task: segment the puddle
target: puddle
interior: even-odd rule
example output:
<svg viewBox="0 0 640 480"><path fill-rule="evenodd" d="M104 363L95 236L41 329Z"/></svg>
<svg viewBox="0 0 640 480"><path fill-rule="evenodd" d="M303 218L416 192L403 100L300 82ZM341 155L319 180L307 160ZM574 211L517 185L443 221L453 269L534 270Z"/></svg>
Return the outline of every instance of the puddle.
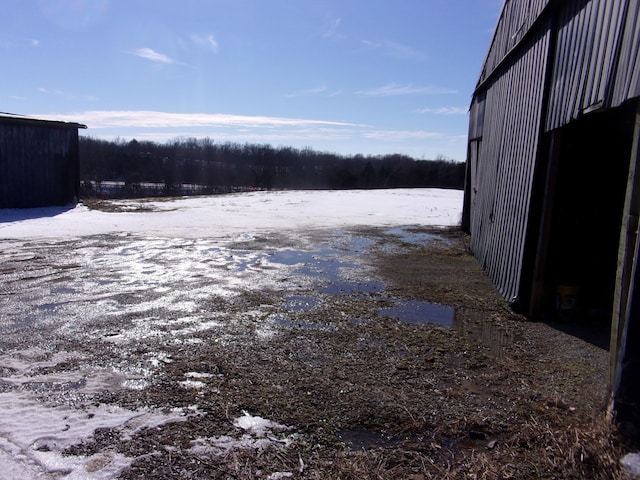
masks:
<svg viewBox="0 0 640 480"><path fill-rule="evenodd" d="M409 323L430 323L439 325L447 328L453 325L455 317L455 309L449 306L420 301L409 300L400 302L395 306L383 308L378 311L379 315L395 318L402 322Z"/></svg>
<svg viewBox="0 0 640 480"><path fill-rule="evenodd" d="M398 445L403 441L399 438L389 434L363 429L353 429L351 430L344 430L338 434L338 438L349 445L350 450L355 451L368 450L378 448L390 448Z"/></svg>
<svg viewBox="0 0 640 480"><path fill-rule="evenodd" d="M335 331L337 326L330 324L325 324L310 322L306 322L292 319L284 315L278 314L274 314L269 317L273 322L276 326L287 328L306 330L321 331Z"/></svg>
<svg viewBox="0 0 640 480"><path fill-rule="evenodd" d="M284 297L285 303L282 308L282 310L292 312L308 312L314 310L320 303L319 299L311 296L299 295L292 295Z"/></svg>
<svg viewBox="0 0 640 480"><path fill-rule="evenodd" d="M388 230L385 233L393 235L399 237L399 240L405 243L416 245L423 245L435 239L440 238L438 235L432 233L422 232L417 231L411 227L396 227Z"/></svg>
<svg viewBox="0 0 640 480"><path fill-rule="evenodd" d="M337 263L334 261L330 261L322 260L322 257L326 257L331 255L335 255L339 253L338 251L330 248L314 251L288 250L281 250L273 252L269 254L269 260L273 263L275 263L292 266L298 264L319 266L325 263Z"/></svg>
<svg viewBox="0 0 640 480"><path fill-rule="evenodd" d="M314 251L283 250L274 252L269 255L270 262L296 267L296 273L316 280L323 294L336 295L369 294L382 292L385 287L384 283L379 281L370 281L352 280L344 277L351 271L361 269L360 265L348 260L349 255L358 255L358 252L373 243L370 239L358 237L350 241L349 250L344 252L331 248L326 248ZM324 289L321 284L325 284Z"/></svg>
<svg viewBox="0 0 640 480"><path fill-rule="evenodd" d="M385 286L383 282L378 281L358 282L338 281L334 281L323 289L323 293L333 295L341 295L364 294L379 293L383 291Z"/></svg>

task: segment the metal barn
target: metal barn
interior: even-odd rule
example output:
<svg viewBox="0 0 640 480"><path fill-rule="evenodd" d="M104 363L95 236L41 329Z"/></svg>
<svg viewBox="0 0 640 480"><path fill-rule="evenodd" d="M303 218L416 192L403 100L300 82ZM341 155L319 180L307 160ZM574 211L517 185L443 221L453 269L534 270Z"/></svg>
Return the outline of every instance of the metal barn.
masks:
<svg viewBox="0 0 640 480"><path fill-rule="evenodd" d="M16 115L0 114L0 208L26 208L69 204L78 198L79 179L78 129L87 127L81 124L35 119Z"/></svg>
<svg viewBox="0 0 640 480"><path fill-rule="evenodd" d="M638 230L640 210L640 0L506 0L502 11L471 102L463 226L471 235L471 249L497 288L514 309L538 320L569 312L584 321L603 319L611 323L611 407L620 419L630 419L640 426L640 388L634 378L640 371L638 342L640 315L640 276Z"/></svg>

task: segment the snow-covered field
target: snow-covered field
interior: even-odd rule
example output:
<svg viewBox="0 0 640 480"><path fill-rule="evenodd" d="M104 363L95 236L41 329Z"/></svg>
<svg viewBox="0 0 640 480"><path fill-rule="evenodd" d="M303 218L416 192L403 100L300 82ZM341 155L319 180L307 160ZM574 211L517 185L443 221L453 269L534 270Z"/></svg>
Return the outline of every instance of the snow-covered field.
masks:
<svg viewBox="0 0 640 480"><path fill-rule="evenodd" d="M323 228L337 228L345 226L432 225L448 226L460 223L463 192L456 190L424 189L396 189L391 190L309 191L261 192L205 197L195 197L169 201L138 202L134 201L113 201L117 205L134 210L142 207L152 210L147 212L111 213L92 211L81 205L71 210L53 208L0 211L0 239L29 239L47 237L75 237L118 232L184 238L211 238L247 234L263 230Z"/></svg>
<svg viewBox="0 0 640 480"><path fill-rule="evenodd" d="M402 234L401 226L452 226L460 222L463 195L460 191L429 189L400 190L264 192L162 201L113 201L116 212L93 211L86 207L0 211L0 479L114 478L135 459L108 448L90 456L69 454L62 451L92 437L98 428L111 428L125 440L141 430L202 415L197 404L162 411L148 406L129 409L95 400L106 392L145 389L172 360L168 347L187 348L202 341L202 334L229 323L264 319L255 330L256 338L269 339L287 319L286 313L301 308L307 297L295 295L307 282L318 281L319 272L328 275L325 282L347 281L355 275L368 275L357 267L357 254L368 245L351 232L360 227L382 227ZM209 455L235 448L260 448L272 441L287 443L294 434L289 428L245 412L228 423L228 431L216 437L193 439L193 455ZM277 282L286 294L284 307L261 305L254 311L217 311L211 308L245 292L272 289ZM196 391L204 386L210 374L194 368L180 381L180 388ZM301 263L308 262L313 275L292 277ZM314 243L321 232L329 232L332 239L328 246ZM157 350L134 354L141 345L157 345ZM335 270L327 273L329 262L338 262Z"/></svg>

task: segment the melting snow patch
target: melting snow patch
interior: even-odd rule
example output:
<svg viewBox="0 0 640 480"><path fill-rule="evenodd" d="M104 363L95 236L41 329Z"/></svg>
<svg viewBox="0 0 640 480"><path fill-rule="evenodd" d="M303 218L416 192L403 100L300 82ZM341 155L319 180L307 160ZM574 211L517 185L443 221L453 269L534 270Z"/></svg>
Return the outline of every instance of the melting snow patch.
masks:
<svg viewBox="0 0 640 480"><path fill-rule="evenodd" d="M626 471L635 478L640 478L640 453L630 453L624 456L621 460L621 464Z"/></svg>
<svg viewBox="0 0 640 480"><path fill-rule="evenodd" d="M246 432L239 436L233 436L233 433L217 437L201 438L192 441L191 454L203 456L222 456L233 450L242 449L264 450L270 447L289 447L295 440L296 434L284 434L291 428L257 416L253 416L243 411L243 415L232 421L235 427Z"/></svg>
<svg viewBox="0 0 640 480"><path fill-rule="evenodd" d="M97 406L87 405L80 409L58 406L47 406L27 395L10 392L0 393L0 463L2 467L0 479L17 478L49 478L64 475L66 479L92 478L97 479L113 478L134 460L107 449L90 457L67 455L62 455L63 449L89 439L98 428L111 428L119 432L123 439L129 439L142 428L153 428L170 422L183 421L187 418L182 411L164 414L147 409L133 411L115 406L101 404Z"/></svg>
<svg viewBox="0 0 640 480"><path fill-rule="evenodd" d="M206 384L200 381L192 380L186 380L178 382L179 385L186 389L201 389L207 386L206 385Z"/></svg>
<svg viewBox="0 0 640 480"><path fill-rule="evenodd" d="M235 426L248 431L258 436L265 436L273 430L280 431L286 430L289 428L258 416L253 416L244 411L242 416L234 420L234 426Z"/></svg>
<svg viewBox="0 0 640 480"><path fill-rule="evenodd" d="M291 478L293 477L293 473L289 472L275 472L267 477L267 480L278 480L286 478Z"/></svg>

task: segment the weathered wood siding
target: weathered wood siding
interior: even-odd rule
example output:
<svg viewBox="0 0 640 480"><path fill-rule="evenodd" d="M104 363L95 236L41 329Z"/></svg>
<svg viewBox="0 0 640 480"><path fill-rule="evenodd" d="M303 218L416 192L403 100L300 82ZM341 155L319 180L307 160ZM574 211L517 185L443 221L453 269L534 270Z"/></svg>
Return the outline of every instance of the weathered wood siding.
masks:
<svg viewBox="0 0 640 480"><path fill-rule="evenodd" d="M32 121L3 117L0 121L0 208L26 208L69 204L77 198L79 188L78 125L72 124L62 124L58 122Z"/></svg>

